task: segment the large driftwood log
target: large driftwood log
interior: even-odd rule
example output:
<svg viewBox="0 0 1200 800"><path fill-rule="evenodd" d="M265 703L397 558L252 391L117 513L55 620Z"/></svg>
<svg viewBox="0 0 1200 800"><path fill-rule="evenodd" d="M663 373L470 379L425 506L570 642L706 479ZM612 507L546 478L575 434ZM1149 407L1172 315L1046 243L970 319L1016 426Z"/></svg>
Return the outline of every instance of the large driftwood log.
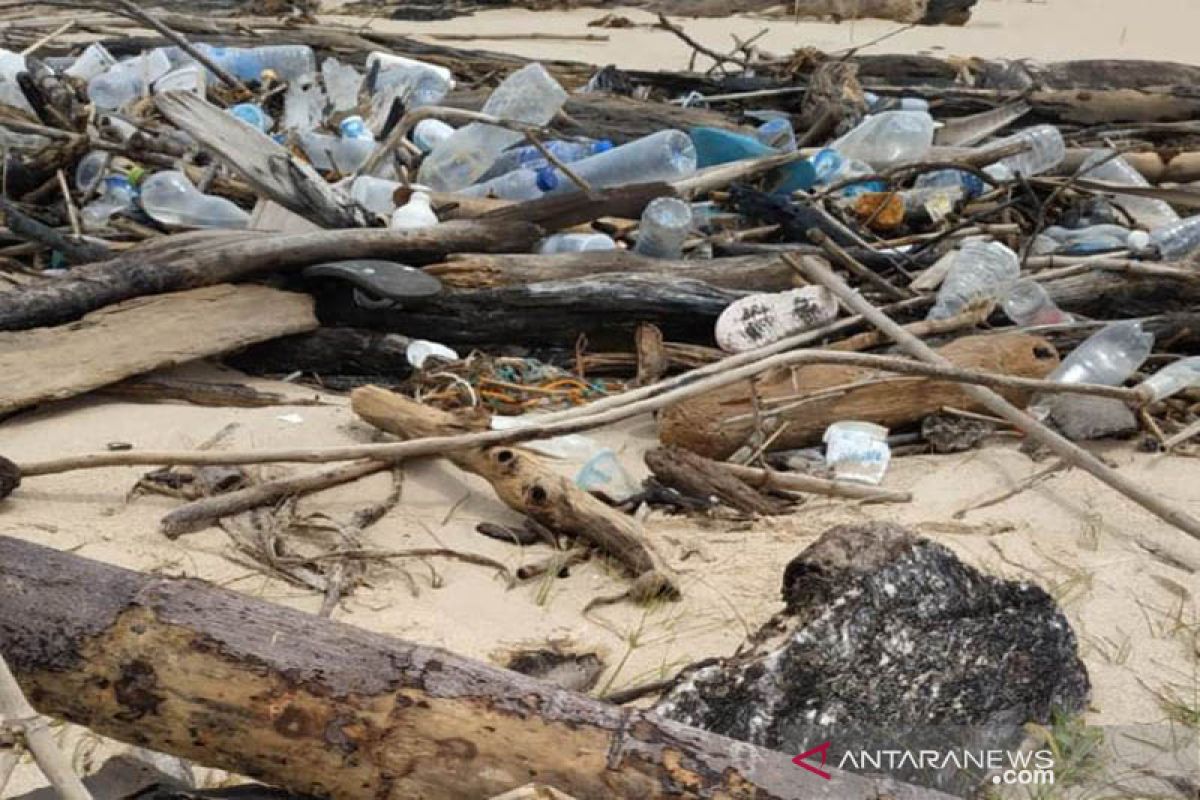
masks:
<svg viewBox="0 0 1200 800"><path fill-rule="evenodd" d="M448 454L447 458L458 467L485 478L505 504L554 531L576 537L610 555L638 579L634 594L642 600L662 593L677 594L678 588L671 570L648 542L639 524L630 517L604 504L546 466L537 455L524 448L502 446L458 451ZM410 439L487 429L487 416L465 417L451 414L374 386L357 389L351 394L354 412L375 427L406 439Z"/></svg>
<svg viewBox="0 0 1200 800"><path fill-rule="evenodd" d="M343 800L471 800L495 795L537 779L583 800L618 798L726 798L730 800L859 800L887 796L902 800L946 797L889 780L874 780L829 770L832 780L820 780L791 763L790 756L690 728L635 709L622 709L512 672L244 596L199 582L144 575L7 537L0 537L0 646L34 707L113 737L306 793Z"/></svg>
<svg viewBox="0 0 1200 800"><path fill-rule="evenodd" d="M325 327L308 333L285 337L254 345L224 359L226 363L250 374L290 374L297 371L321 374L407 376L412 370L405 354L411 339L401 335L351 328L331 328Z"/></svg>
<svg viewBox="0 0 1200 800"><path fill-rule="evenodd" d="M867 420L889 427L912 423L947 406L969 409L979 408L963 386L923 378L899 377L851 367L814 365L768 373L752 383L737 384L669 407L660 417L660 438L664 444L681 446L711 458L725 458L747 442L760 423L768 434L781 431L771 444L772 449L786 449L813 444L831 423L842 420ZM963 337L937 350L956 366L1012 376L1042 378L1058 364L1057 352L1042 338L1017 334ZM1026 399L1026 393L1001 392L1018 403Z"/></svg>
<svg viewBox="0 0 1200 800"><path fill-rule="evenodd" d="M98 262L72 269L69 276L15 292L0 293L0 330L12 330L57 324L75 319L90 311L137 296L175 291L235 281L275 271L297 268L324 261L358 258L385 258L416 265L437 261L452 252L525 251L542 235L536 227L518 222L499 224L463 221L412 231L346 229L295 235L247 231L229 232L202 231L164 237L108 261Z"/></svg>
<svg viewBox="0 0 1200 800"><path fill-rule="evenodd" d="M623 273L670 276L701 281L720 288L769 292L790 289L798 284L795 272L780 258L770 255L685 261L650 258L628 251L607 251L542 255L514 254L454 254L445 262L428 266L424 269L452 288L483 288L590 277L607 273Z"/></svg>
<svg viewBox="0 0 1200 800"><path fill-rule="evenodd" d="M256 342L315 329L318 325L310 296L253 285L221 285L133 300L96 311L66 326L0 333L0 414L49 400L70 397L152 370L234 350Z"/></svg>

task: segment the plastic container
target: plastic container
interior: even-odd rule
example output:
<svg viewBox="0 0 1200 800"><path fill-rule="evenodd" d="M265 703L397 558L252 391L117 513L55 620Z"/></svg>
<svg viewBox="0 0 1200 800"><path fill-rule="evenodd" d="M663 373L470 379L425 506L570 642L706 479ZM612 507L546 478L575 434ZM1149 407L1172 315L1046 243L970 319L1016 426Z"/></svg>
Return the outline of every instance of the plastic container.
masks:
<svg viewBox="0 0 1200 800"><path fill-rule="evenodd" d="M431 196L424 192L413 192L408 202L394 211L390 221L390 227L394 230L412 230L430 227L437 225L439 221L431 206Z"/></svg>
<svg viewBox="0 0 1200 800"><path fill-rule="evenodd" d="M990 176L998 180L1011 180L1015 174L1019 173L1028 177L1048 172L1061 164L1065 158L1066 152L1065 142L1057 128L1051 125L1038 125L1018 132L992 143L988 147L1004 145L1014 142L1026 142L1030 147L1019 153L1006 157L983 170Z"/></svg>
<svg viewBox="0 0 1200 800"><path fill-rule="evenodd" d="M17 76L26 70L26 59L21 54L0 48L0 102L26 111L36 117L37 115L18 84Z"/></svg>
<svg viewBox="0 0 1200 800"><path fill-rule="evenodd" d="M635 251L640 255L663 259L679 259L682 254L682 248L691 229L692 217L690 204L678 198L668 197L660 197L650 202L642 214Z"/></svg>
<svg viewBox="0 0 1200 800"><path fill-rule="evenodd" d="M406 350L406 357L412 367L419 369L424 369L430 357L449 362L454 362L460 360L459 354L452 349L439 343L427 340L417 339L411 341Z"/></svg>
<svg viewBox="0 0 1200 800"><path fill-rule="evenodd" d="M251 103L240 103L230 107L228 111L231 115L259 131L265 133L269 132L273 125L273 120L259 105Z"/></svg>
<svg viewBox="0 0 1200 800"><path fill-rule="evenodd" d="M791 152L797 149L797 142L793 126L789 119L781 117L768 120L758 127L754 137L763 144L779 152Z"/></svg>
<svg viewBox="0 0 1200 800"><path fill-rule="evenodd" d="M772 155L780 152L765 144L756 137L740 134L719 128L698 127L690 130L689 134L696 151L698 169L745 159ZM816 180L816 171L808 161L800 160L776 170L768 184L770 192L789 194L795 191L811 189Z"/></svg>
<svg viewBox="0 0 1200 800"><path fill-rule="evenodd" d="M1060 324L1072 321L1072 316L1059 308L1040 283L1030 280L1021 280L1014 284L1002 301L1002 307L1005 313L1014 324L1022 326Z"/></svg>
<svg viewBox="0 0 1200 800"><path fill-rule="evenodd" d="M858 126L834 142L831 147L845 158L866 162L876 169L884 168L919 159L928 152L933 143L934 129L933 118L924 110L896 110L883 112L866 117Z"/></svg>
<svg viewBox="0 0 1200 800"><path fill-rule="evenodd" d="M133 208L137 191L125 176L109 176L102 180L100 197L81 208L81 219L86 228L102 227L113 215Z"/></svg>
<svg viewBox="0 0 1200 800"><path fill-rule="evenodd" d="M1095 150L1085 159L1080 172L1081 177L1109 183L1138 187L1148 187L1149 183L1127 160L1108 149ZM1122 207L1140 224L1152 229L1178 222L1180 218L1170 205L1159 199L1116 193L1112 193L1112 200Z"/></svg>
<svg viewBox="0 0 1200 800"><path fill-rule="evenodd" d="M667 129L571 164L572 171L594 188L603 188L657 181L671 181L694 174L697 162L696 151L691 139L680 131ZM574 183L562 176L555 176L559 179L550 193L562 193L578 190Z"/></svg>
<svg viewBox="0 0 1200 800"><path fill-rule="evenodd" d="M75 174L75 186L82 193L88 193L97 188L105 176L111 159L111 153L99 150L94 150L85 155L77 164Z"/></svg>
<svg viewBox="0 0 1200 800"><path fill-rule="evenodd" d="M456 191L472 184L486 173L503 151L522 139L522 133L480 123L470 123L457 131L426 157L421 166L418 181L438 191ZM516 71L497 87L483 107L483 113L532 125L547 125L566 100L567 94L540 64L534 63Z"/></svg>
<svg viewBox="0 0 1200 800"><path fill-rule="evenodd" d="M364 207L376 214L383 216L390 217L397 207L393 195L402 184L389 180L365 175L354 178L349 187L349 193L350 197Z"/></svg>
<svg viewBox="0 0 1200 800"><path fill-rule="evenodd" d="M839 421L829 426L822 437L826 447L826 465L833 470L835 478L874 485L881 483L890 462L890 449L887 443L888 429L874 423L859 421Z"/></svg>
<svg viewBox="0 0 1200 800"><path fill-rule="evenodd" d="M340 126L340 136L332 136L310 132L302 132L298 138L302 147L313 166L320 170L335 170L344 174L352 173L364 163L376 149L376 142L361 117L353 116L344 119Z"/></svg>
<svg viewBox="0 0 1200 800"><path fill-rule="evenodd" d="M284 111L282 121L282 130L293 130L304 133L313 131L323 123L326 98L320 84L310 75L309 77L290 82L284 97Z"/></svg>
<svg viewBox="0 0 1200 800"><path fill-rule="evenodd" d="M555 170L551 168L535 169L521 168L476 185L460 190L459 194L476 197L492 197L516 201L523 201L536 199L558 187L560 181Z"/></svg>
<svg viewBox="0 0 1200 800"><path fill-rule="evenodd" d="M146 93L150 85L157 79L171 70L171 62L162 50L155 49L145 53L136 58L118 63L89 81L87 90L89 99L99 108L109 110L116 110Z"/></svg>
<svg viewBox="0 0 1200 800"><path fill-rule="evenodd" d="M263 70L271 70L283 80L290 81L314 74L317 70L316 60L312 48L305 45L268 45L251 48L200 46L206 55L224 69L243 81L258 81Z"/></svg>
<svg viewBox="0 0 1200 800"><path fill-rule="evenodd" d="M1171 363L1140 384L1138 388L1149 392L1151 401L1161 401L1185 389L1194 388L1200 384L1200 356L1191 356Z"/></svg>
<svg viewBox="0 0 1200 800"><path fill-rule="evenodd" d="M151 175L142 182L140 189L140 199L143 210L156 221L172 227L197 228L245 228L250 219L250 215L227 199L202 193L180 172L168 170Z"/></svg>
<svg viewBox="0 0 1200 800"><path fill-rule="evenodd" d="M1010 249L1002 244L978 239L968 239L962 246L955 258L939 290L935 304L928 313L927 319L934 320L950 318L960 313L974 302L1002 297L1020 277L1020 258Z"/></svg>
<svg viewBox="0 0 1200 800"><path fill-rule="evenodd" d="M600 233L559 233L543 239L536 248L536 252L543 255L561 253L617 250L617 244L611 237Z"/></svg>
<svg viewBox="0 0 1200 800"><path fill-rule="evenodd" d="M868 164L861 161L848 159L832 148L825 148L814 155L809 162L814 170L816 184L826 186L840 184L855 177L875 174L875 170ZM864 193L885 191L888 187L882 181L864 180L862 182L849 184L842 188L839 193L842 197L852 198Z"/></svg>
<svg viewBox="0 0 1200 800"><path fill-rule="evenodd" d="M929 101L919 97L905 97L897 98L880 96L871 92L864 92L864 98L870 111L874 113L889 110L929 111L930 106Z"/></svg>
<svg viewBox="0 0 1200 800"><path fill-rule="evenodd" d="M1180 259L1189 255L1200 247L1200 215L1185 218L1166 226L1152 230L1150 234L1150 244L1155 247L1164 259L1173 260Z"/></svg>
<svg viewBox="0 0 1200 800"><path fill-rule="evenodd" d="M416 124L412 133L412 138L415 144L425 153L429 153L453 135L456 129L451 125L436 119L425 119Z"/></svg>
<svg viewBox="0 0 1200 800"><path fill-rule="evenodd" d="M1130 246L1132 231L1119 225L1107 224L1099 224L1076 229L1070 229L1057 226L1048 227L1042 232L1058 244L1055 252L1080 255L1126 249Z"/></svg>
<svg viewBox="0 0 1200 800"><path fill-rule="evenodd" d="M363 82L363 76L353 66L341 63L338 59L330 57L325 59L321 65L322 82L333 111L338 112L347 111L355 108L358 104L358 95Z"/></svg>
<svg viewBox="0 0 1200 800"><path fill-rule="evenodd" d="M641 491L640 485L631 477L621 464L616 455L611 449L605 448L596 453L579 471L575 478L575 483L585 491L601 493L616 502L623 502Z"/></svg>
<svg viewBox="0 0 1200 800"><path fill-rule="evenodd" d="M520 168L538 169L549 165L547 160L537 148L531 145L527 145L504 151L484 177L492 178ZM568 164L613 149L613 143L608 140L597 140L584 142L562 141L552 140L544 143L547 150L560 161Z"/></svg>
<svg viewBox="0 0 1200 800"><path fill-rule="evenodd" d="M1066 357L1046 379L1060 383L1080 384L1085 383L1112 386L1120 385L1136 371L1150 354L1154 340L1153 334L1143 330L1140 322L1134 319L1109 324L1086 340Z"/></svg>
<svg viewBox="0 0 1200 800"><path fill-rule="evenodd" d="M390 108L393 100L397 98L403 101L407 109L439 104L451 89L452 84L438 73L420 67L404 66L393 66L382 70L376 75L372 90L375 105Z"/></svg>
<svg viewBox="0 0 1200 800"><path fill-rule="evenodd" d="M153 82L152 88L153 94L160 94L172 91L184 91L196 94L202 98L206 97L206 79L207 71L198 65L187 65L172 70Z"/></svg>
<svg viewBox="0 0 1200 800"><path fill-rule="evenodd" d="M79 57L64 71L65 75L79 80L86 81L106 71L117 63L116 59L101 43L93 43L87 47Z"/></svg>
<svg viewBox="0 0 1200 800"><path fill-rule="evenodd" d="M914 188L921 189L959 189L965 197L969 199L982 195L986 190L986 183L975 174L966 171L953 169L945 169L921 174L914 182Z"/></svg>
<svg viewBox="0 0 1200 800"><path fill-rule="evenodd" d="M375 69L378 63L380 72L391 67L397 67L401 66L416 67L438 74L452 87L454 86L453 74L448 68L413 59L387 53L376 51L369 54L366 60L366 67L368 71Z"/></svg>

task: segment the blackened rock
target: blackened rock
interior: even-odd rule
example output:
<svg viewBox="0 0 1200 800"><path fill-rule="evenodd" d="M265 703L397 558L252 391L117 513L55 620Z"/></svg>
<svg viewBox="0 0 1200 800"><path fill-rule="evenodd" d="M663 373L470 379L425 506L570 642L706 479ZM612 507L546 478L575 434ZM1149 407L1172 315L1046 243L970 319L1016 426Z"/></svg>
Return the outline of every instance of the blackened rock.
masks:
<svg viewBox="0 0 1200 800"><path fill-rule="evenodd" d="M1026 721L1048 722L1053 710L1074 714L1083 708L1090 690L1087 673L1077 654L1074 633L1051 597L1039 587L988 576L961 562L950 550L893 524L875 523L831 528L785 568L782 591L786 607L750 639L733 658L683 678L663 698L656 710L666 717L777 750L798 753L830 741L830 766L847 768L845 753L894 748L972 751L1017 747ZM938 769L886 769L892 777L952 791L969 792L983 776L979 771L945 766Z"/></svg>

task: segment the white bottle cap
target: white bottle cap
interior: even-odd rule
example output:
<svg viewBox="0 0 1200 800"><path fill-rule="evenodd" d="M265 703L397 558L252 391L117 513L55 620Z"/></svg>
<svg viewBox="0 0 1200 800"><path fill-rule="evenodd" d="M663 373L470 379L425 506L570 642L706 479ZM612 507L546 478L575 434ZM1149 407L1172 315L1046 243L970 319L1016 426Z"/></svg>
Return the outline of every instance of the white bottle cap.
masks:
<svg viewBox="0 0 1200 800"><path fill-rule="evenodd" d="M1147 232L1139 230L1134 230L1128 236L1126 242L1130 250L1134 252L1141 252L1145 250L1149 247L1151 239Z"/></svg>

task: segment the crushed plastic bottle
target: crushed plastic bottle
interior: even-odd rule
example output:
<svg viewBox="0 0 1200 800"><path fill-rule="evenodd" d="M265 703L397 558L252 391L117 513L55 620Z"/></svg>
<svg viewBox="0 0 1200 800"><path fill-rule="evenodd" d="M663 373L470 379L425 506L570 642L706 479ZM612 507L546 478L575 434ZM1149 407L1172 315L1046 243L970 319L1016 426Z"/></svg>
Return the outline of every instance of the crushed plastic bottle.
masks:
<svg viewBox="0 0 1200 800"><path fill-rule="evenodd" d="M824 148L809 159L815 173L817 185L826 186L841 184L856 177L874 175L875 171L870 165L858 160L848 159L832 148ZM838 192L842 197L853 198L865 193L886 191L887 187L882 181L872 180L865 180L847 185Z"/></svg>
<svg viewBox="0 0 1200 800"><path fill-rule="evenodd" d="M143 210L153 219L164 225L187 228L244 228L249 223L250 215L227 199L202 193L180 171L167 170L149 176L142 183L140 189L140 200Z"/></svg>
<svg viewBox="0 0 1200 800"><path fill-rule="evenodd" d="M89 99L99 108L109 110L116 110L146 93L153 82L171 70L171 63L166 54L159 48L147 52L136 58L117 63L104 72L94 77L89 81L87 90Z"/></svg>
<svg viewBox="0 0 1200 800"><path fill-rule="evenodd" d="M1164 367L1139 385L1138 389L1147 392L1151 402L1161 401L1183 390L1197 387L1200 383L1200 356L1192 356L1177 360Z"/></svg>
<svg viewBox="0 0 1200 800"><path fill-rule="evenodd" d="M353 66L341 63L338 59L330 57L325 59L321 65L321 74L325 91L334 112L341 112L353 109L358 105L358 95L364 78Z"/></svg>
<svg viewBox="0 0 1200 800"><path fill-rule="evenodd" d="M351 198L372 212L381 216L390 217L397 207L394 198L395 192L402 186L398 182L371 176L362 175L354 178L350 184L349 193Z"/></svg>
<svg viewBox="0 0 1200 800"><path fill-rule="evenodd" d="M312 132L301 133L298 138L306 154L313 166L320 170L333 170L345 174L352 173L362 166L375 150L376 144L374 137L358 115L344 118L338 127L340 135L336 137Z"/></svg>
<svg viewBox="0 0 1200 800"><path fill-rule="evenodd" d="M1149 187L1149 183L1127 160L1108 149L1093 150L1080 168L1081 177L1109 183L1137 187ZM1180 217L1167 202L1153 198L1117 193L1112 193L1112 199L1123 208L1140 224L1152 229L1179 222Z"/></svg>
<svg viewBox="0 0 1200 800"><path fill-rule="evenodd" d="M691 206L680 198L660 197L650 202L644 210L641 219L635 250L640 255L663 259L676 259L681 258L683 246L690 231L692 222Z"/></svg>
<svg viewBox="0 0 1200 800"><path fill-rule="evenodd" d="M284 80L291 81L315 74L317 68L315 56L311 47L304 45L268 45L251 48L219 47L202 44L197 47L219 66L243 81L258 81L263 71L270 70Z"/></svg>
<svg viewBox="0 0 1200 800"><path fill-rule="evenodd" d="M844 158L866 162L876 169L880 169L919 159L925 155L932 146L934 133L934 121L927 111L915 110L896 110L883 112L866 117L858 126L834 142L830 147L838 152Z"/></svg>
<svg viewBox="0 0 1200 800"><path fill-rule="evenodd" d="M785 117L776 117L765 122L756 129L755 138L763 144L780 152L791 152L797 149L797 142L791 121Z"/></svg>
<svg viewBox="0 0 1200 800"><path fill-rule="evenodd" d="M1066 155L1066 146L1061 134L1056 127L1049 125L1037 125L1023 130L990 144L988 148L997 147L1015 142L1027 143L1028 148L1021 152L1008 156L989 166L984 170L990 177L1002 181L1012 180L1015 175L1019 173L1027 177L1038 175L1050 171L1062 163Z"/></svg>
<svg viewBox="0 0 1200 800"><path fill-rule="evenodd" d="M471 185L487 171L504 150L521 140L522 133L480 123L471 123L458 130L424 159L418 175L419 182L439 191L455 191ZM511 74L497 87L483 107L483 113L532 125L547 125L562 106L568 95L540 64L532 63Z"/></svg>
<svg viewBox="0 0 1200 800"><path fill-rule="evenodd" d="M284 110L282 121L282 130L294 130L303 134L312 132L323 123L326 99L322 88L313 74L290 82L284 97Z"/></svg>
<svg viewBox="0 0 1200 800"><path fill-rule="evenodd" d="M430 195L424 192L413 192L409 201L395 210L391 216L390 227L394 230L412 230L429 227L439 224L439 220L432 208Z"/></svg>
<svg viewBox="0 0 1200 800"><path fill-rule="evenodd" d="M600 233L559 233L543 239L536 248L536 253L544 255L549 254L592 251L609 251L617 249L617 244L611 237Z"/></svg>
<svg viewBox="0 0 1200 800"><path fill-rule="evenodd" d="M102 226L114 215L134 208L137 192L129 179L122 175L104 177L100 187L100 197L81 208L81 218L85 228L92 229Z"/></svg>
<svg viewBox="0 0 1200 800"><path fill-rule="evenodd" d="M530 145L510 149L503 153L485 175L485 179L490 179L520 168L540 169L550 164L538 149ZM573 163L596 154L613 149L613 144L609 139L587 141L562 141L554 140L545 142L544 146L556 158L564 163Z"/></svg>
<svg viewBox="0 0 1200 800"><path fill-rule="evenodd" d="M1077 255L1083 255L1131 248L1131 239L1135 232L1118 225L1106 224L1099 224L1076 229L1070 229L1059 226L1050 226L1043 230L1043 234L1056 242L1057 246L1053 252Z"/></svg>
<svg viewBox="0 0 1200 800"><path fill-rule="evenodd" d="M392 66L380 71L376 77L373 87L373 106L377 106L386 113L395 99L402 100L408 110L424 106L437 105L449 92L453 83L440 74L421 67L403 66Z"/></svg>
<svg viewBox="0 0 1200 800"><path fill-rule="evenodd" d="M938 292L935 304L926 317L931 320L947 319L960 313L974 302L1002 297L1020 277L1020 259L1012 250L1000 243L974 238L965 241L955 258Z"/></svg>
<svg viewBox="0 0 1200 800"><path fill-rule="evenodd" d="M929 101L919 97L904 97L898 98L881 96L871 92L863 92L868 108L872 113L876 113L888 110L929 111L930 107Z"/></svg>
<svg viewBox="0 0 1200 800"><path fill-rule="evenodd" d="M489 197L517 201L525 201L539 198L557 188L560 181L554 168L531 169L521 168L461 190L457 193L467 196L478 197Z"/></svg>
<svg viewBox="0 0 1200 800"><path fill-rule="evenodd" d="M1060 383L1080 384L1084 383L1108 386L1117 386L1125 382L1147 359L1153 347L1154 335L1142 329L1141 321L1126 320L1109 324L1086 340L1068 355L1046 379Z"/></svg>
<svg viewBox="0 0 1200 800"><path fill-rule="evenodd" d="M1003 311L1014 324L1021 326L1060 324L1072 321L1071 315L1061 310L1040 283L1025 278L1015 283L1004 298L1002 302Z"/></svg>
<svg viewBox="0 0 1200 800"><path fill-rule="evenodd" d="M269 132L275 123L260 105L252 103L239 103L229 108L228 113L251 127L264 133Z"/></svg>
<svg viewBox="0 0 1200 800"><path fill-rule="evenodd" d="M82 193L89 193L99 186L106 174L111 160L111 153L100 150L93 150L80 159L76 167L75 176L75 186Z"/></svg>
<svg viewBox="0 0 1200 800"><path fill-rule="evenodd" d="M980 196L986 191L986 183L976 175L965 170L949 169L943 169L921 174L914 182L914 188L921 189L958 189L966 199L970 199Z"/></svg>
<svg viewBox="0 0 1200 800"><path fill-rule="evenodd" d="M425 153L429 153L452 136L456 129L451 125L436 119L426 119L417 123L412 132L412 138L415 144Z"/></svg>
<svg viewBox="0 0 1200 800"><path fill-rule="evenodd" d="M688 135L676 130L667 129L633 141L574 163L570 166L574 173L594 188L606 188L646 182L676 180L694 173L697 165L696 149ZM550 193L560 193L578 190L572 182L560 176Z"/></svg>
<svg viewBox="0 0 1200 800"><path fill-rule="evenodd" d="M97 42L89 45L77 59L69 67L64 70L64 75L86 82L92 78L106 71L118 62L102 44Z"/></svg>
<svg viewBox="0 0 1200 800"><path fill-rule="evenodd" d="M1150 245L1156 248L1163 258L1169 260L1175 260L1184 258L1200 248L1200 214L1182 219L1177 222L1150 231Z"/></svg>
<svg viewBox="0 0 1200 800"><path fill-rule="evenodd" d="M405 66L420 68L438 75L453 88L454 84L453 74L448 68L438 65L375 50L368 55L366 61L366 68L369 72L377 70L381 72L389 68Z"/></svg>

